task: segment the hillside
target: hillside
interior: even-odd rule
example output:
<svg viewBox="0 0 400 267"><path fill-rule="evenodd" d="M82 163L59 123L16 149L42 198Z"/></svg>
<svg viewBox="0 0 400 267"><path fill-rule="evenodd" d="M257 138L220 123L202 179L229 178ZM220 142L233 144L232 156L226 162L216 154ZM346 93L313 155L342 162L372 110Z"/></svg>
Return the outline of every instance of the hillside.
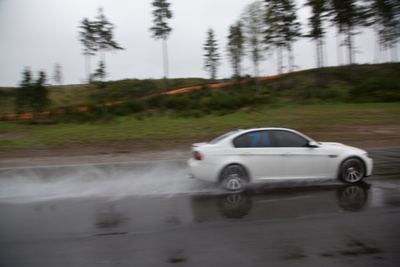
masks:
<svg viewBox="0 0 400 267"><path fill-rule="evenodd" d="M77 119L82 121L102 119L106 116L124 116L137 113L139 117L162 113L172 114L179 117L200 117L212 114L219 115L228 114L241 109L255 108L261 106L269 106L274 107L295 104L394 102L400 101L400 63L387 63L385 64L330 67L319 70L315 69L295 72L278 76L273 79L261 79L258 83L250 77L243 78L240 83L224 80L213 81L197 78L159 80L151 79L146 80L130 79L85 85L61 86L48 86L50 102L47 110L56 114L67 113L68 121ZM0 114L9 114L15 111L15 96L16 88L0 88ZM75 116L78 111L86 111L84 115Z"/></svg>

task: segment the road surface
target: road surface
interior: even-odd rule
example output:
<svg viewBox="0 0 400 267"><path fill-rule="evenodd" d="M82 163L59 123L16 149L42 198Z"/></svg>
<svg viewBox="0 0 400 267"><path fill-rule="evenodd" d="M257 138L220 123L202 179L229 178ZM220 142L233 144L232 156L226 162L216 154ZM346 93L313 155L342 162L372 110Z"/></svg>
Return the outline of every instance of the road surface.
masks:
<svg viewBox="0 0 400 267"><path fill-rule="evenodd" d="M358 185L345 185L336 181L316 181L304 183L269 183L263 186L255 187L241 194L227 194L210 184L186 178L185 162L179 161L161 161L121 164L83 165L34 168L0 169L0 266L41 266L189 266L400 266L400 148L370 149L375 162L375 174Z"/></svg>

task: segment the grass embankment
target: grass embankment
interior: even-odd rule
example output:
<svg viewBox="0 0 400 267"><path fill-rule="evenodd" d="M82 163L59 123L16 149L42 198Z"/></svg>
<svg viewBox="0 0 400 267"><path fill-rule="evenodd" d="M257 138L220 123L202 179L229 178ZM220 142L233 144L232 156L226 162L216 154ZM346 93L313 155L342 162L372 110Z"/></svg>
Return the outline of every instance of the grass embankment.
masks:
<svg viewBox="0 0 400 267"><path fill-rule="evenodd" d="M208 140L213 137L236 127L244 128L270 126L294 128L303 132L318 140L339 141L359 141L364 138L370 140L399 139L398 129L383 133L378 132L380 128L400 127L400 105L396 103L374 103L372 104L338 104L316 105L295 105L277 108L258 107L246 112L241 111L221 116L210 115L199 118L173 118L166 116L155 116L143 119L139 119L134 115L116 118L110 122L78 123L66 123L50 125L31 125L26 122L0 122L0 152L4 157L7 153L17 151L63 149L89 149L104 148L117 150L122 149L133 151L148 149L172 149L178 147L187 147L193 142L199 142Z"/></svg>

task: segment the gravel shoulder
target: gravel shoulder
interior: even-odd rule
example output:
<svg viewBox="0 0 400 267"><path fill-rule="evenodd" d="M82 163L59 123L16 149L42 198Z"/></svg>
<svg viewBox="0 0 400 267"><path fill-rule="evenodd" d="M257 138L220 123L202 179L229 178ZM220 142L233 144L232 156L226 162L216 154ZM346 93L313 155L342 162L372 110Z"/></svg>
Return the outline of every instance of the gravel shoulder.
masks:
<svg viewBox="0 0 400 267"><path fill-rule="evenodd" d="M157 160L184 160L190 157L191 149L190 151L191 143L165 148L155 149L150 149L138 148L134 145L126 144L121 144L117 147L101 146L87 148L87 147L59 149L36 150L34 149L21 151L17 151L0 155L0 168L26 167L39 166L64 165L85 164L92 164L122 162L131 162ZM376 139L370 139L363 136L355 140L333 140L349 145L365 149L392 147L396 147L400 146L400 136L396 137ZM324 141L333 139L321 138L319 140Z"/></svg>
<svg viewBox="0 0 400 267"><path fill-rule="evenodd" d="M60 148L34 148L4 152L0 151L0 168L24 167L58 165L87 164L122 162L130 162L156 160L184 160L190 157L192 143L200 142L209 140L215 136L200 136L197 138L176 140L165 138L158 143L152 146L147 145L146 140L104 141L97 143L76 144L68 147ZM392 147L400 147L400 125L361 126L348 127L338 129L334 128L326 129L306 129L302 132L318 141L327 141L338 142L365 149Z"/></svg>

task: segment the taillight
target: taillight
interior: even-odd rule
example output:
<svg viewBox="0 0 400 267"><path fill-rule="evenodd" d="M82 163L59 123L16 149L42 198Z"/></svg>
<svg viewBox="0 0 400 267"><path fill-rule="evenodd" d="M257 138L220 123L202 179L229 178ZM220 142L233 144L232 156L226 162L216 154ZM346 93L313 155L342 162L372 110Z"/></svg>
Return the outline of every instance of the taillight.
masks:
<svg viewBox="0 0 400 267"><path fill-rule="evenodd" d="M201 153L197 151L194 151L193 154L194 159L198 160L202 160L203 157Z"/></svg>

